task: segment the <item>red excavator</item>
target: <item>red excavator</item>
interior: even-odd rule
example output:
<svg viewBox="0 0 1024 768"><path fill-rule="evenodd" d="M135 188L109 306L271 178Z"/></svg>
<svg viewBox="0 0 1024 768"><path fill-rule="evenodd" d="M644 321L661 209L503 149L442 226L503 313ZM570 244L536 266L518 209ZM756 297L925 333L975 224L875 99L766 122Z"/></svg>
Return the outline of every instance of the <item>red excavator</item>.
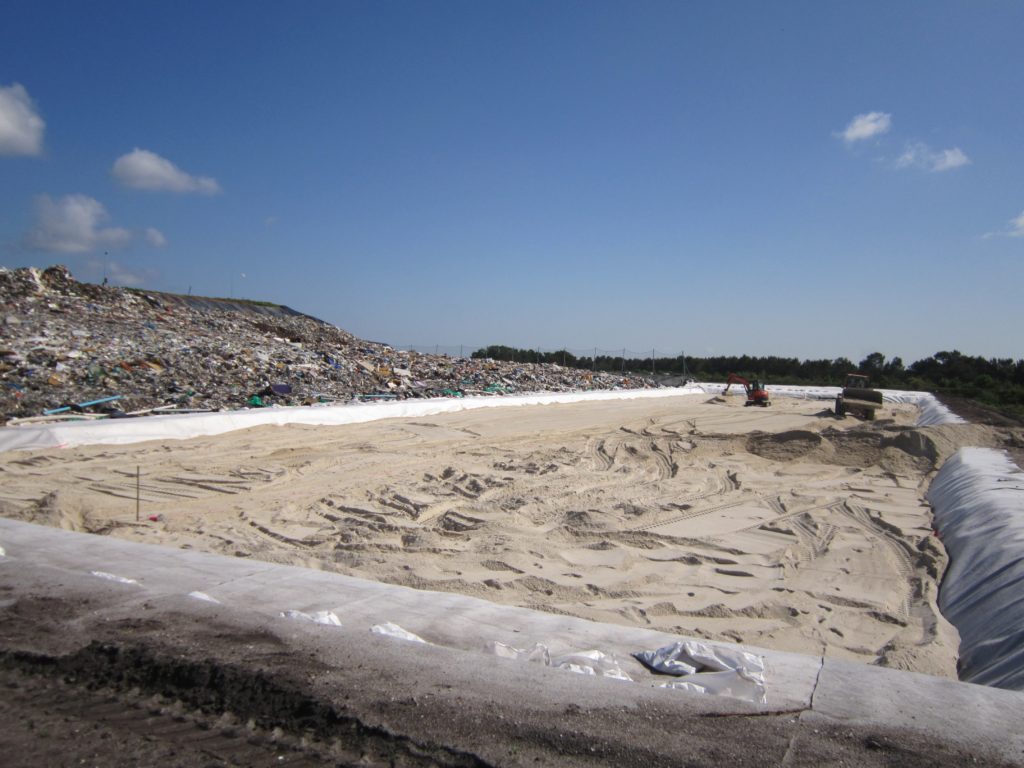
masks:
<svg viewBox="0 0 1024 768"><path fill-rule="evenodd" d="M728 377L727 384L723 391L723 395L727 394L730 388L734 384L742 384L746 392L747 399L744 405L747 406L755 405L766 407L770 405L770 400L767 392L758 380L750 381L734 373L730 373Z"/></svg>

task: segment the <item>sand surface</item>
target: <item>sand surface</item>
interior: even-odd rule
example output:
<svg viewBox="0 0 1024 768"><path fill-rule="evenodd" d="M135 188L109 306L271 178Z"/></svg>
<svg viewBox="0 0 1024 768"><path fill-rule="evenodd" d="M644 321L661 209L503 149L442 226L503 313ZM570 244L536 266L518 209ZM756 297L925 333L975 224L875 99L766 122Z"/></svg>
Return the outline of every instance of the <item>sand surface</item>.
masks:
<svg viewBox="0 0 1024 768"><path fill-rule="evenodd" d="M937 583L947 560L922 497L937 464L970 433L970 444L981 444L976 426L914 428L913 406L886 406L884 420L872 424L832 417L822 402L778 398L770 408L745 408L739 397L682 396L678 398L489 409L422 419L400 419L340 427L262 427L209 438L0 455L0 513L10 517L105 535L323 569L419 588L458 592L499 602L597 620L798 652L813 653L954 677L958 635L936 610ZM136 523L136 466L141 470L141 522Z"/></svg>

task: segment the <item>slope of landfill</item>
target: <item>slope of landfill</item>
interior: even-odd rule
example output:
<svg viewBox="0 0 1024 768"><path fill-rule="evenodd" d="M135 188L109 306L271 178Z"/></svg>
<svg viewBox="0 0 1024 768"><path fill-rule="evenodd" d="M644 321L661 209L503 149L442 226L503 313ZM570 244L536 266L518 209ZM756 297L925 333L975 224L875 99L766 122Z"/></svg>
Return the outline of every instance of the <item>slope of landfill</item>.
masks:
<svg viewBox="0 0 1024 768"><path fill-rule="evenodd" d="M395 350L388 345L362 340L335 326L278 305L145 292L78 282L63 265L46 268L0 269L0 423L42 415L46 411L65 408L64 413L123 415L157 411L219 410L272 405L301 405L357 399L394 399L531 392L651 387L651 383L640 377L587 372L551 365L475 360ZM79 404L110 398L107 402L82 409Z"/></svg>

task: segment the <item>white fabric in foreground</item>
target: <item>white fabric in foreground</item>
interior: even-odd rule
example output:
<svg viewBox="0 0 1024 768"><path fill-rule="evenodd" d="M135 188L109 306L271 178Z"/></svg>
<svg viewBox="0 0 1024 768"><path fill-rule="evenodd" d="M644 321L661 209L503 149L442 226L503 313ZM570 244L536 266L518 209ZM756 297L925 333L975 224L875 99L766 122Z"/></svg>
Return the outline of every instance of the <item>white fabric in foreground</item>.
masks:
<svg viewBox="0 0 1024 768"><path fill-rule="evenodd" d="M633 653L634 657L654 672L683 678L682 680L665 683L661 687L680 689L717 695L725 695L758 703L766 703L766 696L763 659L749 652L717 646L695 641L680 641L671 645L648 651Z"/></svg>
<svg viewBox="0 0 1024 768"><path fill-rule="evenodd" d="M545 645L538 643L529 649L518 649L495 640L486 646L484 650L499 657L532 662L585 675L606 677L627 681L632 681L631 677L624 671L614 657L597 650L574 652L553 658Z"/></svg>
<svg viewBox="0 0 1024 768"><path fill-rule="evenodd" d="M92 576L119 583L131 585L137 585L140 583L137 580L102 571L90 571Z"/></svg>
<svg viewBox="0 0 1024 768"><path fill-rule="evenodd" d="M425 644L429 644L424 639L417 635L404 629L398 625L391 622L382 623L371 626L370 630L372 633L411 642L415 642Z"/></svg>
<svg viewBox="0 0 1024 768"><path fill-rule="evenodd" d="M957 627L961 637L959 668L960 678L965 681L1024 691L1024 474L1002 451L969 447L961 449L945 463L929 488L928 499L934 510L936 528L950 556L950 563L942 582L939 604L944 616Z"/></svg>
<svg viewBox="0 0 1024 768"><path fill-rule="evenodd" d="M285 610L279 614L283 618L295 619L307 621L318 624L331 626L342 627L341 621L335 613L325 610L317 611L311 614L295 610Z"/></svg>

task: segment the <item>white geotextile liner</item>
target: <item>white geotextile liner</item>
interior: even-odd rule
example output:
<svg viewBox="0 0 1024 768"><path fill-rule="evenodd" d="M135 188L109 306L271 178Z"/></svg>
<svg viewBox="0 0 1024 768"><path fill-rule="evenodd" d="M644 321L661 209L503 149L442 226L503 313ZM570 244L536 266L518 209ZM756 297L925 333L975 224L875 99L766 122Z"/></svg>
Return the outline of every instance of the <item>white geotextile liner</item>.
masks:
<svg viewBox="0 0 1024 768"><path fill-rule="evenodd" d="M893 390L881 390L885 401L890 402L915 404L920 411L916 426L932 426L955 423L964 423L964 419L954 414L944 405L937 400L931 393Z"/></svg>
<svg viewBox="0 0 1024 768"><path fill-rule="evenodd" d="M0 428L0 452L14 450L32 450L94 444L126 444L151 440L183 439L220 434L261 425L303 424L329 426L362 423L389 418L422 417L488 407L505 407L622 399L654 398L696 394L721 393L725 384L704 383L672 388L484 397L446 398L327 406L281 407L206 413L153 416L131 419L101 420ZM917 425L926 426L963 421L952 414L929 393L881 390L886 401L916 404L922 411ZM768 386L767 390L773 395L825 400L834 399L840 389L835 387Z"/></svg>
<svg viewBox="0 0 1024 768"><path fill-rule="evenodd" d="M964 423L963 419L953 413L936 399L934 395L928 392L879 389L885 402L915 405L920 410L916 426L932 426L953 423ZM780 385L766 385L765 390L772 396L832 401L841 393L842 388ZM721 394L725 388L725 384L700 383L692 385L709 394Z"/></svg>
<svg viewBox="0 0 1024 768"><path fill-rule="evenodd" d="M951 562L941 585L939 604L944 616L957 627L961 637L959 671L961 680L1024 691L1024 474L1002 451L969 447L961 449L945 463L931 484L927 497L934 510L936 527L949 553Z"/></svg>
<svg viewBox="0 0 1024 768"><path fill-rule="evenodd" d="M151 440L182 439L220 434L261 425L303 424L329 426L368 422L390 418L421 417L488 407L503 407L623 399L667 397L702 393L701 389L693 387L618 390L577 393L555 393L507 396L421 399L393 402L324 406L279 407L206 413L187 414L0 428L0 451L27 450L94 444L126 444Z"/></svg>

